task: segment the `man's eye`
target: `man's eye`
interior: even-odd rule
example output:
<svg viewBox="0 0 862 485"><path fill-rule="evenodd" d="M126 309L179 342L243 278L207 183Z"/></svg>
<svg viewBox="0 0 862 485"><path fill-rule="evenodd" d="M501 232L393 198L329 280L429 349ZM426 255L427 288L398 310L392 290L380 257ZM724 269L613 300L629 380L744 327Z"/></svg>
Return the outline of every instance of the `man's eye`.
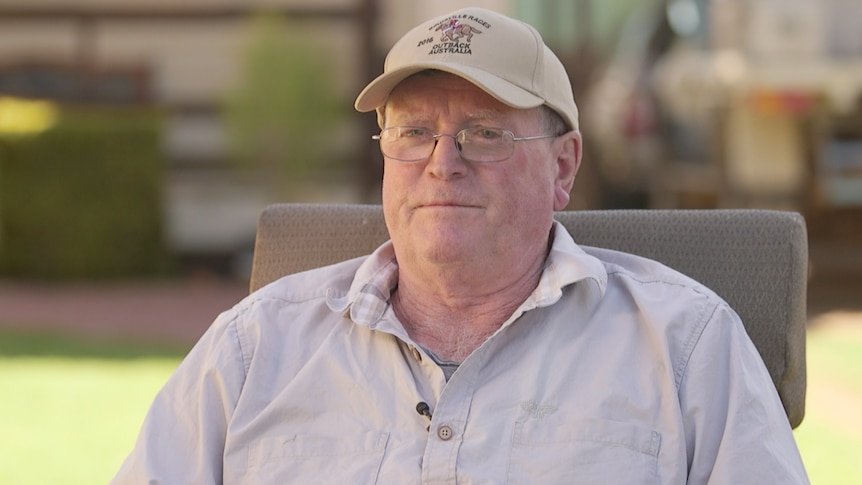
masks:
<svg viewBox="0 0 862 485"><path fill-rule="evenodd" d="M481 128L476 130L475 135L484 140L492 140L500 138L501 134L498 130Z"/></svg>
<svg viewBox="0 0 862 485"><path fill-rule="evenodd" d="M427 136L428 132L427 130L419 128L409 128L411 129L402 130L401 137L408 138L412 138L423 137Z"/></svg>

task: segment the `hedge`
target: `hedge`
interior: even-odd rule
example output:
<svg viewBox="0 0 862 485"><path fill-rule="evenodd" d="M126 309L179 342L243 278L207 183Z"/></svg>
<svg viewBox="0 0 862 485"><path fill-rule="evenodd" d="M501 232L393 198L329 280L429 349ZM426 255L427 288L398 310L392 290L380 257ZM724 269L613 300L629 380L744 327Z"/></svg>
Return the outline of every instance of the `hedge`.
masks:
<svg viewBox="0 0 862 485"><path fill-rule="evenodd" d="M56 126L39 134L22 136L0 133L0 276L63 280L152 276L165 273L169 267L169 257L162 238L161 193L164 166L159 140L162 117L157 111L137 108L63 107Z"/></svg>

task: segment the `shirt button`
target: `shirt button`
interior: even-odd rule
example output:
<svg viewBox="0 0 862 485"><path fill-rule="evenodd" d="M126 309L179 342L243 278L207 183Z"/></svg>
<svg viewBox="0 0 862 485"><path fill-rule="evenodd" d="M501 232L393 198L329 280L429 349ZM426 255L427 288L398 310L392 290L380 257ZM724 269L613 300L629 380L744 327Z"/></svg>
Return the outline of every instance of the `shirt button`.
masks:
<svg viewBox="0 0 862 485"><path fill-rule="evenodd" d="M453 436L453 432L450 426L446 425L440 425L437 430L437 435L440 440L447 441Z"/></svg>
<svg viewBox="0 0 862 485"><path fill-rule="evenodd" d="M411 351L414 358L416 360L420 362L422 361L422 357L420 352L419 351L416 347L411 347Z"/></svg>

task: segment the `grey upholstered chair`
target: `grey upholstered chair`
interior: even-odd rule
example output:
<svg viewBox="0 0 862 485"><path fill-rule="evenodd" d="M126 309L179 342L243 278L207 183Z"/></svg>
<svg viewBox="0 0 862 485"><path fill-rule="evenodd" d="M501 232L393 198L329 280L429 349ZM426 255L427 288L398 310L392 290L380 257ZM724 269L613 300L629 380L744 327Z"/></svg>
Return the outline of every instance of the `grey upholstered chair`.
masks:
<svg viewBox="0 0 862 485"><path fill-rule="evenodd" d="M557 213L556 218L566 226L579 244L620 250L655 259L688 275L712 288L736 310L767 365L792 426L797 427L803 419L806 382L805 359L806 305L808 249L806 225L801 215L789 212L759 210L659 211L633 211L578 211ZM276 204L266 208L260 216L250 286L253 291L285 275L368 254L388 238L380 205Z"/></svg>

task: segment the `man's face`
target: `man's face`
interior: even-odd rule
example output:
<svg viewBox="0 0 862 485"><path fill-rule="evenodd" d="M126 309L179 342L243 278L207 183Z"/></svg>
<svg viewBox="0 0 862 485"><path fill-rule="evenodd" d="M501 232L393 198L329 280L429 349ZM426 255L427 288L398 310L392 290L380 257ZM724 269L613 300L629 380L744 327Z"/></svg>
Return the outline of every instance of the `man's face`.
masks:
<svg viewBox="0 0 862 485"><path fill-rule="evenodd" d="M570 134L562 137L515 142L514 153L508 160L491 163L475 163L462 159L451 137L440 137L429 159L413 162L403 162L385 158L382 199L386 221L401 266L420 261L442 264L482 263L517 266L520 259L531 259L545 252L553 210L565 208L578 161L570 152L579 150L579 139ZM517 137L545 135L539 109L517 110L502 104L469 82L450 74L415 75L404 81L393 91L385 108L386 127L403 126L424 127L436 133L453 135L465 128L482 126L511 130Z"/></svg>

